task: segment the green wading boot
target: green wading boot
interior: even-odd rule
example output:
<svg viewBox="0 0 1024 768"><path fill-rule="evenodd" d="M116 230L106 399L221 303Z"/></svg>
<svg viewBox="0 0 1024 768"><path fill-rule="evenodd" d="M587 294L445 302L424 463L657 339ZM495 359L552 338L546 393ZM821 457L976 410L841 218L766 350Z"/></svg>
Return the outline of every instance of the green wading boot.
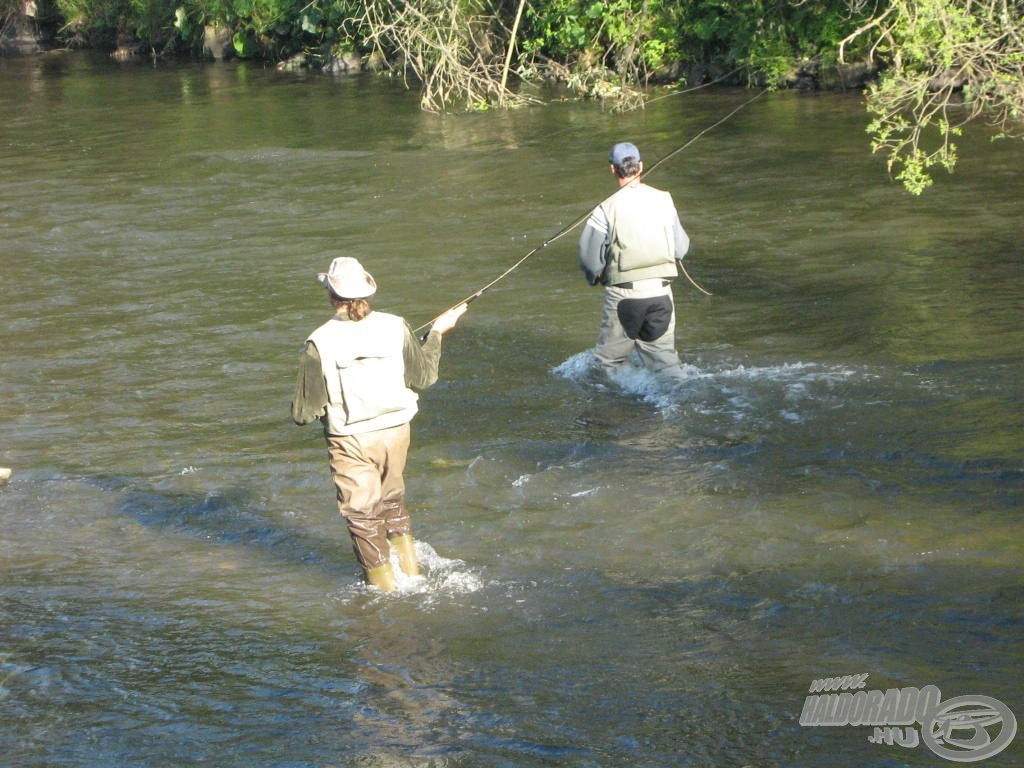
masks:
<svg viewBox="0 0 1024 768"><path fill-rule="evenodd" d="M407 576L414 577L420 574L418 561L415 553L413 536L407 534L403 534L389 539L389 543L392 549L396 552L402 572Z"/></svg>
<svg viewBox="0 0 1024 768"><path fill-rule="evenodd" d="M380 566L372 568L364 568L365 580L368 585L373 586L383 591L391 592L396 589L395 577L390 564L385 564Z"/></svg>

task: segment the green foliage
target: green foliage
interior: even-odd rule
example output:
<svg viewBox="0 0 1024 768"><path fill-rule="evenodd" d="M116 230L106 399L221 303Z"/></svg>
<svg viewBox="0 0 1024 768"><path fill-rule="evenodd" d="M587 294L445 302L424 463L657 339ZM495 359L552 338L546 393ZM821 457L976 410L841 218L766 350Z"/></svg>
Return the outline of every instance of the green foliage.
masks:
<svg viewBox="0 0 1024 768"><path fill-rule="evenodd" d="M812 62L818 67L835 64L837 44L864 18L863 12L855 9L849 0L816 0L781 2L770 0L706 0L685 5L679 28L684 48L694 62L715 62L724 67L744 67L750 80L761 79L771 84L783 84L801 62Z"/></svg>
<svg viewBox="0 0 1024 768"><path fill-rule="evenodd" d="M1020 135L1024 103L1024 1L1011 0L892 0L886 10L852 35L867 39L884 63L883 75L868 91L868 110L874 117L867 129L875 152L885 153L889 170L912 194L919 194L933 183L932 172L943 168L951 173L958 159L956 141L964 124L982 116L1005 136Z"/></svg>
<svg viewBox="0 0 1024 768"><path fill-rule="evenodd" d="M863 4L853 0L703 0L681 3L664 0L539 0L530 4L522 47L526 54L564 63L577 70L605 66L623 76L640 81L678 65L694 64L746 70L749 79L779 84L791 78L800 62L814 62L818 68L836 63L838 43L867 18Z"/></svg>
<svg viewBox="0 0 1024 768"><path fill-rule="evenodd" d="M742 66L775 80L783 78L797 59L826 56L857 20L848 7L849 0L697 0L683 4L672 0L533 0L528 3L516 47L524 60L540 59L582 74L604 70L617 79L620 86L645 82L653 76L667 77L679 64L715 62L724 66ZM373 33L357 20L366 18L366 3L357 0L187 0L56 0L68 31L86 43L129 33L151 47L173 34L196 50L205 24L225 25L238 35L236 47L240 55L278 56L302 48L330 46L359 50ZM500 38L501 24L507 30L517 3L512 0L464 0L464 13L495 16L499 23L490 34ZM432 0L379 0L395 17L413 11L429 14Z"/></svg>
<svg viewBox="0 0 1024 768"><path fill-rule="evenodd" d="M593 34L592 21L588 15L583 0L552 0L548 4L532 3L527 7L525 15L525 27L521 42L524 51L529 54L541 54L559 62L566 61L569 57L586 48Z"/></svg>
<svg viewBox="0 0 1024 768"><path fill-rule="evenodd" d="M660 0L551 0L547 2L531 3L527 10L522 45L524 52L529 55L539 55L560 62L610 66L622 74L637 74L644 76L671 63L678 53L676 42L678 3Z"/></svg>
<svg viewBox="0 0 1024 768"><path fill-rule="evenodd" d="M355 0L315 0L309 4L296 0L54 0L63 22L63 35L67 42L90 46L106 46L121 38L131 38L150 48L162 51L170 38L178 38L185 49L199 53L204 26L209 24L226 26L234 32L234 46L237 56L277 58L305 47L316 48L340 44L344 22L361 4Z"/></svg>
<svg viewBox="0 0 1024 768"><path fill-rule="evenodd" d="M174 5L174 0L129 0L129 18L131 22L130 32L132 37L139 40L148 41L152 44L162 43L172 34L173 26L171 21Z"/></svg>
<svg viewBox="0 0 1024 768"><path fill-rule="evenodd" d="M110 45L130 39L144 42L152 46L162 45L173 33L174 0L55 0L55 7L65 22L62 33L69 42L87 46Z"/></svg>

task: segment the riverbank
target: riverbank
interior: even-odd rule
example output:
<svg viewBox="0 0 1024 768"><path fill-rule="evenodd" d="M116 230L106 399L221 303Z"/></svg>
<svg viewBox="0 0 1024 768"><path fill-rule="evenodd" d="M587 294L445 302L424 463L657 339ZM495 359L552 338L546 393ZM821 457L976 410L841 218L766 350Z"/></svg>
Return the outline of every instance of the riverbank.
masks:
<svg viewBox="0 0 1024 768"><path fill-rule="evenodd" d="M168 38L158 50L144 41L121 34L106 36L91 44L79 43L74 50L90 50L120 62L189 61L227 61L240 58L251 58L259 49L245 35L225 25L205 25L197 34L197 42L190 46L180 39ZM263 50L255 59L282 70L308 70L334 76L354 75L363 72L381 72L404 68L400 59L388 62L377 53L362 55L326 44L276 56L267 56L273 48ZM878 75L877 65L864 61L824 65L818 57L793 62L785 73L774 77L776 87L804 90L860 90ZM704 63L666 64L647 76L645 82L650 85L702 85L711 82L727 86L766 85L766 76L749 76L745 69L708 60ZM0 32L0 56L35 56L67 50L57 44L54 19L25 16L8 22ZM563 84L574 83L579 96L602 96L621 87L611 83L620 79L614 73L595 68L592 73L582 76L567 66L540 56L531 69L539 80ZM587 81L597 82L597 86L587 87Z"/></svg>

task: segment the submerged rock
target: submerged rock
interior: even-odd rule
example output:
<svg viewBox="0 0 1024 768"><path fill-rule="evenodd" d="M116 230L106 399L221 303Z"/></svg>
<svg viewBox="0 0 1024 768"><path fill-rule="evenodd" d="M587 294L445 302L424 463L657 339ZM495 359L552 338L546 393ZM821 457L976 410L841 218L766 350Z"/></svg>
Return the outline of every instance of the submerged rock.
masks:
<svg viewBox="0 0 1024 768"><path fill-rule="evenodd" d="M330 58L324 65L323 70L326 74L335 75L354 74L359 73L362 69L362 61L360 57L354 54L341 54Z"/></svg>

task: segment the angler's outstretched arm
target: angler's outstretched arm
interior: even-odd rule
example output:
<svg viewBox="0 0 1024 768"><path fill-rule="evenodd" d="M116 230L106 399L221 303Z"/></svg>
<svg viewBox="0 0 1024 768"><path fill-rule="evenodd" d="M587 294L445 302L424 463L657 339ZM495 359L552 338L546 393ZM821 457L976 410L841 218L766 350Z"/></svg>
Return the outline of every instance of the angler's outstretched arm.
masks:
<svg viewBox="0 0 1024 768"><path fill-rule="evenodd" d="M434 384L437 380L442 347L442 335L434 330L430 331L422 343L418 340L410 327L406 324L406 335L403 350L403 355L405 363L405 381L407 386L418 389L424 389Z"/></svg>
<svg viewBox="0 0 1024 768"><path fill-rule="evenodd" d="M406 335L403 350L406 386L423 390L437 382L442 346L442 335L453 328L467 308L466 304L461 304L440 315L433 323L431 329L422 343L416 337L412 329L406 323Z"/></svg>

